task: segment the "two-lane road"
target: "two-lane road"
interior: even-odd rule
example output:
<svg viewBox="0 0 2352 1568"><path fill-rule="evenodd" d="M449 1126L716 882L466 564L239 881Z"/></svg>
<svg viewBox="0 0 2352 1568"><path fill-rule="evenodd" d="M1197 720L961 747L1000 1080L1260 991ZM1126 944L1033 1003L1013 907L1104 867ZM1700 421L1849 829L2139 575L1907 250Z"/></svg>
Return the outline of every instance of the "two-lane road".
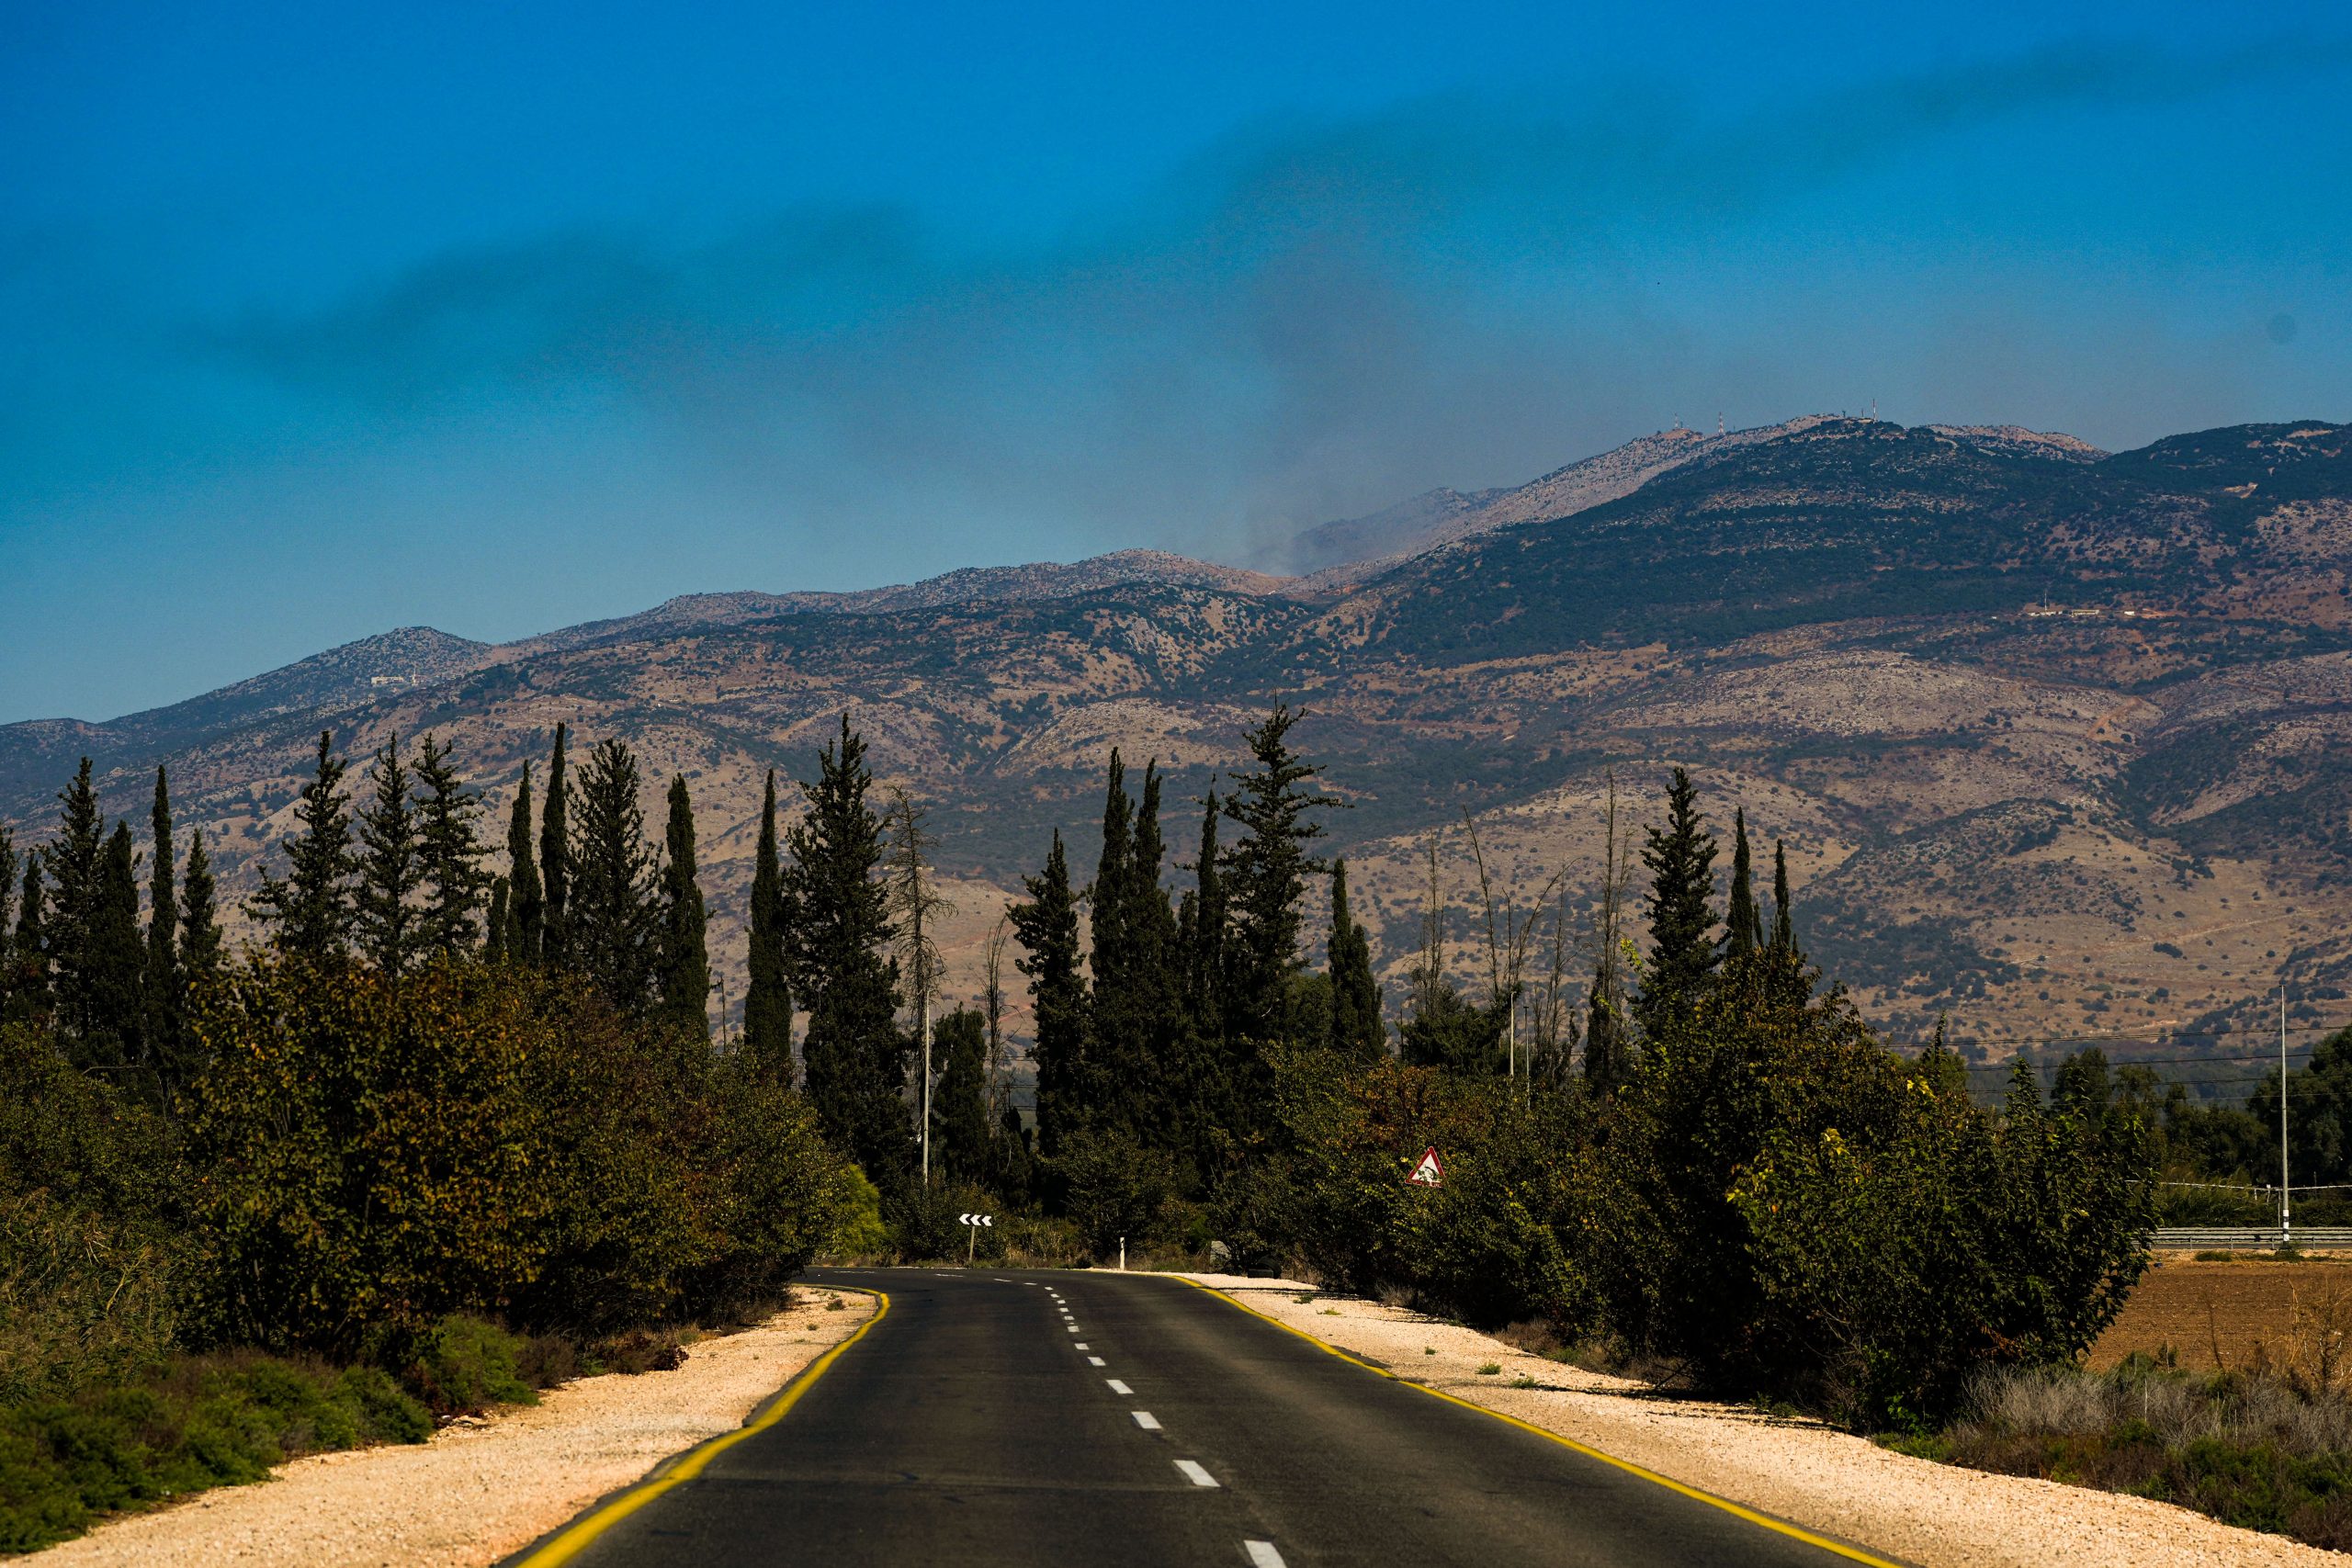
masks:
<svg viewBox="0 0 2352 1568"><path fill-rule="evenodd" d="M920 1270L818 1270L809 1281L887 1292L889 1311L802 1393L782 1419L716 1453L695 1475L612 1521L568 1560L587 1568L717 1568L791 1562L849 1568L870 1564L1340 1564L1826 1565L1851 1559L1356 1366L1211 1293L1150 1275Z"/></svg>

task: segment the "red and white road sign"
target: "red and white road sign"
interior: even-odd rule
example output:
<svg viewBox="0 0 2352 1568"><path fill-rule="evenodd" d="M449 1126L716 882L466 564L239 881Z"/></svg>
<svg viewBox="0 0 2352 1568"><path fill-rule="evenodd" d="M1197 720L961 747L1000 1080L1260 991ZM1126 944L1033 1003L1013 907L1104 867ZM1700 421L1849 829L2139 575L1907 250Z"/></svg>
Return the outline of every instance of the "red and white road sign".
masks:
<svg viewBox="0 0 2352 1568"><path fill-rule="evenodd" d="M1442 1186L1442 1166L1438 1153L1434 1146L1430 1146L1408 1178L1412 1183L1432 1187Z"/></svg>

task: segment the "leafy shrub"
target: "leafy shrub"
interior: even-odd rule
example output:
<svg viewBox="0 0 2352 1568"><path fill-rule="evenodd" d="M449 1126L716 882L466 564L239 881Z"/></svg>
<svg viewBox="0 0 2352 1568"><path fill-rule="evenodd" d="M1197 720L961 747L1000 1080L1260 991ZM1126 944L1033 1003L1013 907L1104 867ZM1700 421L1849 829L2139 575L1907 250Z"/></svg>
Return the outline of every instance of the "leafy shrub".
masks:
<svg viewBox="0 0 2352 1568"><path fill-rule="evenodd" d="M434 1428L430 1416L379 1370L350 1368L338 1372L317 1361L242 1354L180 1359L119 1384L0 1409L0 1551L25 1551L81 1532L94 1517L224 1484L258 1481L271 1466L301 1454L386 1442L421 1442Z"/></svg>
<svg viewBox="0 0 2352 1568"><path fill-rule="evenodd" d="M1123 1240L1138 1251L1149 1241L1164 1239L1178 1227L1173 1205L1182 1181L1174 1157L1165 1150L1148 1147L1121 1133L1090 1130L1067 1138L1050 1164L1052 1176L1064 1194L1064 1212L1076 1226L1082 1244L1099 1259L1115 1256Z"/></svg>
<svg viewBox="0 0 2352 1568"><path fill-rule="evenodd" d="M854 1260L888 1256L892 1248L892 1237L883 1216L880 1192L858 1167L846 1166L842 1180L843 1197L834 1213L832 1228L821 1250L832 1258Z"/></svg>
<svg viewBox="0 0 2352 1568"><path fill-rule="evenodd" d="M944 1260L962 1261L968 1255L995 1261L1004 1257L1004 1235L997 1226L977 1227L963 1225L961 1216L967 1213L995 1213L1000 1206L987 1192L969 1183L942 1184L928 1189L913 1186L898 1206L896 1220L890 1229L895 1252L901 1261Z"/></svg>
<svg viewBox="0 0 2352 1568"><path fill-rule="evenodd" d="M497 1404L536 1404L538 1396L519 1370L529 1343L480 1318L459 1314L447 1317L421 1337L406 1380L435 1415L450 1415L477 1412Z"/></svg>
<svg viewBox="0 0 2352 1568"><path fill-rule="evenodd" d="M1590 1223L1579 1193L1587 1188L1572 1127L1545 1118L1575 1114L1565 1106L1531 1107L1505 1079L1469 1077L1385 1061L1360 1067L1327 1052L1307 1051L1277 1055L1278 1096L1292 1145L1270 1179L1287 1223L1286 1245L1312 1272L1355 1293L1399 1297L1487 1325L1538 1314L1573 1333L1589 1325L1596 1304L1588 1280L1566 1243ZM1430 1145L1444 1151L1445 1182L1436 1189L1409 1184L1405 1176Z"/></svg>

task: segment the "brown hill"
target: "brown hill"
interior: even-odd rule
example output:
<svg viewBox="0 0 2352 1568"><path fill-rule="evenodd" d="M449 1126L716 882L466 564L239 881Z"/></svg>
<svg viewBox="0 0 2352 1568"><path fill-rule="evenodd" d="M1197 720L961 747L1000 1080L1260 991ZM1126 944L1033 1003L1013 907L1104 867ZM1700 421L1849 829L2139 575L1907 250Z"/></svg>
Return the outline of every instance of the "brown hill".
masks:
<svg viewBox="0 0 2352 1568"><path fill-rule="evenodd" d="M973 574L864 595L716 595L494 650L447 638L429 680L381 686L365 643L157 716L0 729L0 815L38 836L76 754L100 759L110 810L139 810L153 763L169 761L183 814L219 840L234 886L279 835L319 728L356 751L431 728L454 744L502 810L524 757L541 754L556 722L627 736L645 752L650 788L682 772L694 790L727 994L737 998L752 821L765 769L798 773L844 708L934 815L959 911L947 937L958 991L977 987L978 948L1006 894L1061 825L1081 867L1106 751L1161 759L1182 800L1236 761L1240 729L1272 702L1304 703L1303 740L1358 807L1333 824L1392 983L1410 955L1422 901L1421 844L1437 833L1459 937L1474 931L1461 814L1474 811L1499 886L1530 892L1564 866L1571 937L1597 881L1603 783L1613 772L1635 822L1650 818L1669 762L1691 765L1720 823L1740 804L1758 835L1788 841L1801 934L1873 1013L1911 1032L1949 1009L1961 1033L1990 1044L2108 1035L2207 1056L2236 1036L2204 1037L2291 977L2301 1023L2342 1018L2352 971L2352 583L2346 571L2352 485L2342 427L2313 423L2200 433L2109 458L2062 437L1815 418L1748 440L1685 434L1690 456L1601 502L1597 468L1548 492L1572 510L1461 535L1347 586L1297 582L1152 556Z"/></svg>

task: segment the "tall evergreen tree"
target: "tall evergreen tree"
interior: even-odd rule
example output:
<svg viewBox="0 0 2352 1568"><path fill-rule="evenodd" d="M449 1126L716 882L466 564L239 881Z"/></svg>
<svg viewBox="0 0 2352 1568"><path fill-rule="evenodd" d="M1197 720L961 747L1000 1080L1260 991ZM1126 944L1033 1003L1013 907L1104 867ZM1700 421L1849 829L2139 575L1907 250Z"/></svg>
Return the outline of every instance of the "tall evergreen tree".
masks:
<svg viewBox="0 0 2352 1568"><path fill-rule="evenodd" d="M485 962L493 964L509 963L508 943L511 936L509 908L509 879L504 874L492 876L481 954Z"/></svg>
<svg viewBox="0 0 2352 1568"><path fill-rule="evenodd" d="M332 733L322 730L318 742L314 776L305 786L296 808L297 834L286 846L289 874L282 880L266 870L248 908L268 929L272 944L287 957L313 961L335 959L345 955L352 931L352 874L356 868L349 809L341 787L348 764L332 753Z"/></svg>
<svg viewBox="0 0 2352 1568"><path fill-rule="evenodd" d="M1298 716L1286 707L1278 707L1246 739L1255 766L1233 776L1235 792L1226 802L1226 815L1244 830L1226 857L1232 914L1228 1029L1239 1038L1270 1039L1283 1015L1289 979L1300 966L1305 877L1329 868L1308 854L1306 847L1324 830L1308 814L1340 804L1302 787L1321 772L1290 749L1286 736Z"/></svg>
<svg viewBox="0 0 2352 1568"><path fill-rule="evenodd" d="M1794 953L1796 945L1793 933L1792 908L1784 841L1776 839L1771 947L1784 953Z"/></svg>
<svg viewBox="0 0 2352 1568"><path fill-rule="evenodd" d="M590 979L619 1010L634 1016L647 1012L656 998L662 920L657 874L639 804L640 775L634 753L616 737L597 742L581 770L577 817L571 822L568 847L565 946L568 962Z"/></svg>
<svg viewBox="0 0 2352 1568"><path fill-rule="evenodd" d="M1186 988L1195 1032L1204 1039L1222 1039L1226 1021L1228 964L1227 956L1228 914L1218 829L1224 808L1214 788L1207 793L1195 862L1196 888L1187 900L1192 919L1184 920L1180 908Z"/></svg>
<svg viewBox="0 0 2352 1568"><path fill-rule="evenodd" d="M220 972L223 953L223 934L218 917L216 886L200 829L193 829L182 884L180 965L187 984L192 987L214 979Z"/></svg>
<svg viewBox="0 0 2352 1568"><path fill-rule="evenodd" d="M1124 923L1130 953L1125 985L1129 1021L1125 1026L1135 1037L1139 1101L1137 1133L1147 1144L1170 1147L1180 1140L1190 1089L1183 1080L1186 1010L1183 999L1178 915L1160 882L1166 852L1160 823L1162 785L1155 760L1148 761L1136 809L1124 894L1127 910Z"/></svg>
<svg viewBox="0 0 2352 1568"><path fill-rule="evenodd" d="M665 833L666 861L662 874L662 927L659 987L662 1014L678 1027L703 1040L709 1038L708 1002L711 982L707 947L705 899L699 887L695 825L687 784L682 773L674 775L668 794L668 818Z"/></svg>
<svg viewBox="0 0 2352 1568"><path fill-rule="evenodd" d="M414 769L420 881L425 897L419 933L423 952L449 958L474 953L479 944L486 891L492 879L481 865L488 853L477 827L482 802L458 776L450 751L427 734L419 748Z"/></svg>
<svg viewBox="0 0 2352 1568"><path fill-rule="evenodd" d="M822 748L817 779L800 783L808 808L788 834L789 861L781 873L787 983L808 1014L803 1051L808 1093L828 1139L850 1155L886 1194L902 1194L910 1185L915 1140L905 1096L910 1043L895 1023L899 1006L897 964L886 955L895 937L879 874L883 858L882 822L866 799L872 783L862 741L843 714L839 739Z"/></svg>
<svg viewBox="0 0 2352 1568"><path fill-rule="evenodd" d="M181 1024L183 987L178 958L179 913L175 883L176 857L165 770L159 765L151 813L153 860L152 869L144 984L146 1018L145 1033L151 1050L160 1050L176 1036Z"/></svg>
<svg viewBox="0 0 2352 1568"><path fill-rule="evenodd" d="M54 998L51 979L46 933L45 883L39 853L27 853L10 950L12 971L7 991L6 1017L9 1020L43 1020L53 1015Z"/></svg>
<svg viewBox="0 0 2352 1568"><path fill-rule="evenodd" d="M83 953L88 1021L80 1038L78 1058L84 1066L121 1066L143 1062L148 1049L144 1036L146 948L140 926L135 849L130 824L119 821L107 840L102 859L99 895Z"/></svg>
<svg viewBox="0 0 2352 1568"><path fill-rule="evenodd" d="M1088 1123L1087 990L1080 972L1077 902L1069 881L1064 844L1056 829L1045 866L1038 874L1023 878L1027 902L1012 904L1007 913L1024 954L1015 965L1030 981L1036 1028L1032 1055L1036 1071L1037 1140L1040 1151L1049 1158Z"/></svg>
<svg viewBox="0 0 2352 1568"><path fill-rule="evenodd" d="M95 1039L100 1028L98 980L91 950L103 903L106 848L104 823L95 794L90 759L83 758L74 782L61 795L60 831L40 853L51 891L46 914L46 951L58 1021L70 1037Z"/></svg>
<svg viewBox="0 0 2352 1568"><path fill-rule="evenodd" d="M415 898L423 881L420 839L409 770L400 756L398 735L393 734L372 760L367 776L371 795L357 815L358 883L353 897L353 932L360 955L386 977L397 979L415 967L424 955L424 942Z"/></svg>
<svg viewBox="0 0 2352 1568"><path fill-rule="evenodd" d="M13 946L13 917L20 863L11 832L5 824L0 824L0 1010L4 1010L16 974ZM5 1011L0 1011L0 1018L5 1018Z"/></svg>
<svg viewBox="0 0 2352 1568"><path fill-rule="evenodd" d="M995 1159L987 1104L985 1019L978 1011L962 1008L938 1020L933 1042L942 1067L933 1098L933 1134L936 1155L948 1179L982 1184L995 1178Z"/></svg>
<svg viewBox="0 0 2352 1568"><path fill-rule="evenodd" d="M1653 877L1649 913L1652 954L1634 1010L1648 1038L1660 1039L1687 1019L1712 981L1718 956L1713 938L1713 874L1715 841L1701 826L1695 790L1684 768L1673 769L1666 827L1646 829L1642 860Z"/></svg>
<svg viewBox="0 0 2352 1568"><path fill-rule="evenodd" d="M1341 858L1333 862L1331 904L1332 927L1328 947L1332 996L1330 1045L1346 1055L1367 1059L1384 1055L1385 1043L1379 987L1374 974L1368 931L1352 918L1349 898L1345 861Z"/></svg>
<svg viewBox="0 0 2352 1568"><path fill-rule="evenodd" d="M1143 1078L1148 1066L1148 1021L1136 991L1140 955L1129 920L1139 909L1132 890L1134 807L1125 786L1125 768L1115 747L1108 763L1102 831L1102 848L1088 902L1091 925L1091 1013L1084 1081L1077 1087L1090 1122L1135 1134L1143 1118Z"/></svg>
<svg viewBox="0 0 2352 1568"><path fill-rule="evenodd" d="M1733 873L1726 909L1723 957L1727 961L1750 957L1764 946L1764 938L1760 913L1754 895L1750 843L1745 823L1744 808L1736 808Z"/></svg>
<svg viewBox="0 0 2352 1568"><path fill-rule="evenodd" d="M566 769L567 726L558 723L548 769L546 799L541 820L539 866L543 897L540 960L553 967L570 961L570 905L571 874L568 785Z"/></svg>
<svg viewBox="0 0 2352 1568"><path fill-rule="evenodd" d="M545 911L542 888L532 840L532 806L530 763L526 759L518 792L511 813L507 839L509 866L503 950L508 961L529 965L539 961L541 935Z"/></svg>
<svg viewBox="0 0 2352 1568"><path fill-rule="evenodd" d="M792 1081L792 998L787 976L782 874L779 857L775 771L770 769L766 780L751 897L747 989L744 1000L742 1025L744 1047L780 1082Z"/></svg>

